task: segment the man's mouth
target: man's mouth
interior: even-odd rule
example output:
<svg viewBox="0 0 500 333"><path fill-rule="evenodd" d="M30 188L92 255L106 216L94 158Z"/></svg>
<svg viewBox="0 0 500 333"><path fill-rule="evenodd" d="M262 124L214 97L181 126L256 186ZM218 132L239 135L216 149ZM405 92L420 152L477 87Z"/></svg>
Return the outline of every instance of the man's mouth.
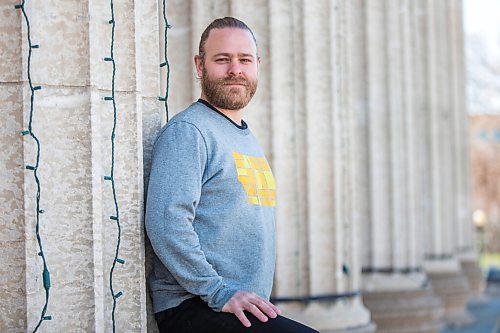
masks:
<svg viewBox="0 0 500 333"><path fill-rule="evenodd" d="M227 81L223 83L225 84L223 85L230 86L245 86L247 85L246 82L240 81Z"/></svg>

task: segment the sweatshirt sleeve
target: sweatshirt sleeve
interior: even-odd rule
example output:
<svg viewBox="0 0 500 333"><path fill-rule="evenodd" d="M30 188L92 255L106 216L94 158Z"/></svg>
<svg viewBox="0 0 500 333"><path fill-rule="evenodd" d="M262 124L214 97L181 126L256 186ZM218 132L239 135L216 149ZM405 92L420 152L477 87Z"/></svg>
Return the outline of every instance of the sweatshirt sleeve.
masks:
<svg viewBox="0 0 500 333"><path fill-rule="evenodd" d="M198 295L214 310L220 311L223 306L233 295L237 291L229 288L207 260L200 246L199 238L193 227L193 222L201 193L202 180L208 157L206 144L202 135L194 125L186 122L177 122L169 125L160 135L154 144L146 207L146 229L154 251L163 264L172 274L183 288L191 294Z"/></svg>

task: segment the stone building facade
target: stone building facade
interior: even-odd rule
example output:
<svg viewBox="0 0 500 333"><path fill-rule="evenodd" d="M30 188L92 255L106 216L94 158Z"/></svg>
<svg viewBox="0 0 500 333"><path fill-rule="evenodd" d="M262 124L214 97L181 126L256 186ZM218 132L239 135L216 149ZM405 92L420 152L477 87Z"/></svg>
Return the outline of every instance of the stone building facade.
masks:
<svg viewBox="0 0 500 333"><path fill-rule="evenodd" d="M461 0L360 0L254 0L168 0L166 10L171 28L168 33L168 55L170 67L169 108L174 115L200 96L192 61L202 30L213 18L229 15L239 17L254 29L262 62L258 91L244 117L263 145L278 183L277 230L278 253L273 297L286 314L326 332L373 332L378 325L378 332L437 332L443 320L456 324L471 321L464 309L471 288L479 291L469 207L469 178ZM46 301L35 224L39 215L40 233L51 278L50 296L46 314L53 318L42 321L39 332L112 332L113 298L109 289L110 269L115 260L117 230L112 189L106 177L112 165L113 108L106 98L111 94L112 67L109 61L111 36L109 0L27 1L23 6L30 20L30 38L41 47L31 50L31 80L43 88L36 91L31 114L31 92L28 80L28 31L17 0L1 2L0 123L1 167L0 200L0 279L0 332L34 331ZM126 262L115 267L113 278L114 290L124 293L117 300L115 323L117 332L156 332L146 287L149 252L143 224L145 194L152 143L166 117L160 96L165 96L167 77L166 66L160 67L165 50L162 0L125 0L114 3L117 120L114 175L121 222L120 257ZM33 164L38 152L32 136L19 134L28 127L32 115L32 130L40 141L40 162L37 171L41 183L40 202L44 214L37 213L35 172L25 167Z"/></svg>

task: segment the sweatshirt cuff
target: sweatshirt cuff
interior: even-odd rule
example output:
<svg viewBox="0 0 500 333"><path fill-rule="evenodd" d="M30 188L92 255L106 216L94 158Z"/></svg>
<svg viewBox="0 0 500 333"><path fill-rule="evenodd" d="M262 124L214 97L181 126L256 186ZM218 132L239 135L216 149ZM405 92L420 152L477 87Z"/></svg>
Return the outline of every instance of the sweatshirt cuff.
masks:
<svg viewBox="0 0 500 333"><path fill-rule="evenodd" d="M215 311L220 312L225 304L229 301L229 299L238 291L233 289L226 286L224 286L219 289L212 295L208 298L207 302L209 307L213 309Z"/></svg>

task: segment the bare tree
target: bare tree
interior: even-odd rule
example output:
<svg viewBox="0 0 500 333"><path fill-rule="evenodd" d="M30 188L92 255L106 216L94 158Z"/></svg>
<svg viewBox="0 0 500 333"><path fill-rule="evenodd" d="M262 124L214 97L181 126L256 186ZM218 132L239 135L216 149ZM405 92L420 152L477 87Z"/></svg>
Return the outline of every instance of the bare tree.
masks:
<svg viewBox="0 0 500 333"><path fill-rule="evenodd" d="M468 109L471 114L483 114L500 113L500 55L491 53L483 37L477 34L468 34L466 44L466 61L468 80Z"/></svg>

